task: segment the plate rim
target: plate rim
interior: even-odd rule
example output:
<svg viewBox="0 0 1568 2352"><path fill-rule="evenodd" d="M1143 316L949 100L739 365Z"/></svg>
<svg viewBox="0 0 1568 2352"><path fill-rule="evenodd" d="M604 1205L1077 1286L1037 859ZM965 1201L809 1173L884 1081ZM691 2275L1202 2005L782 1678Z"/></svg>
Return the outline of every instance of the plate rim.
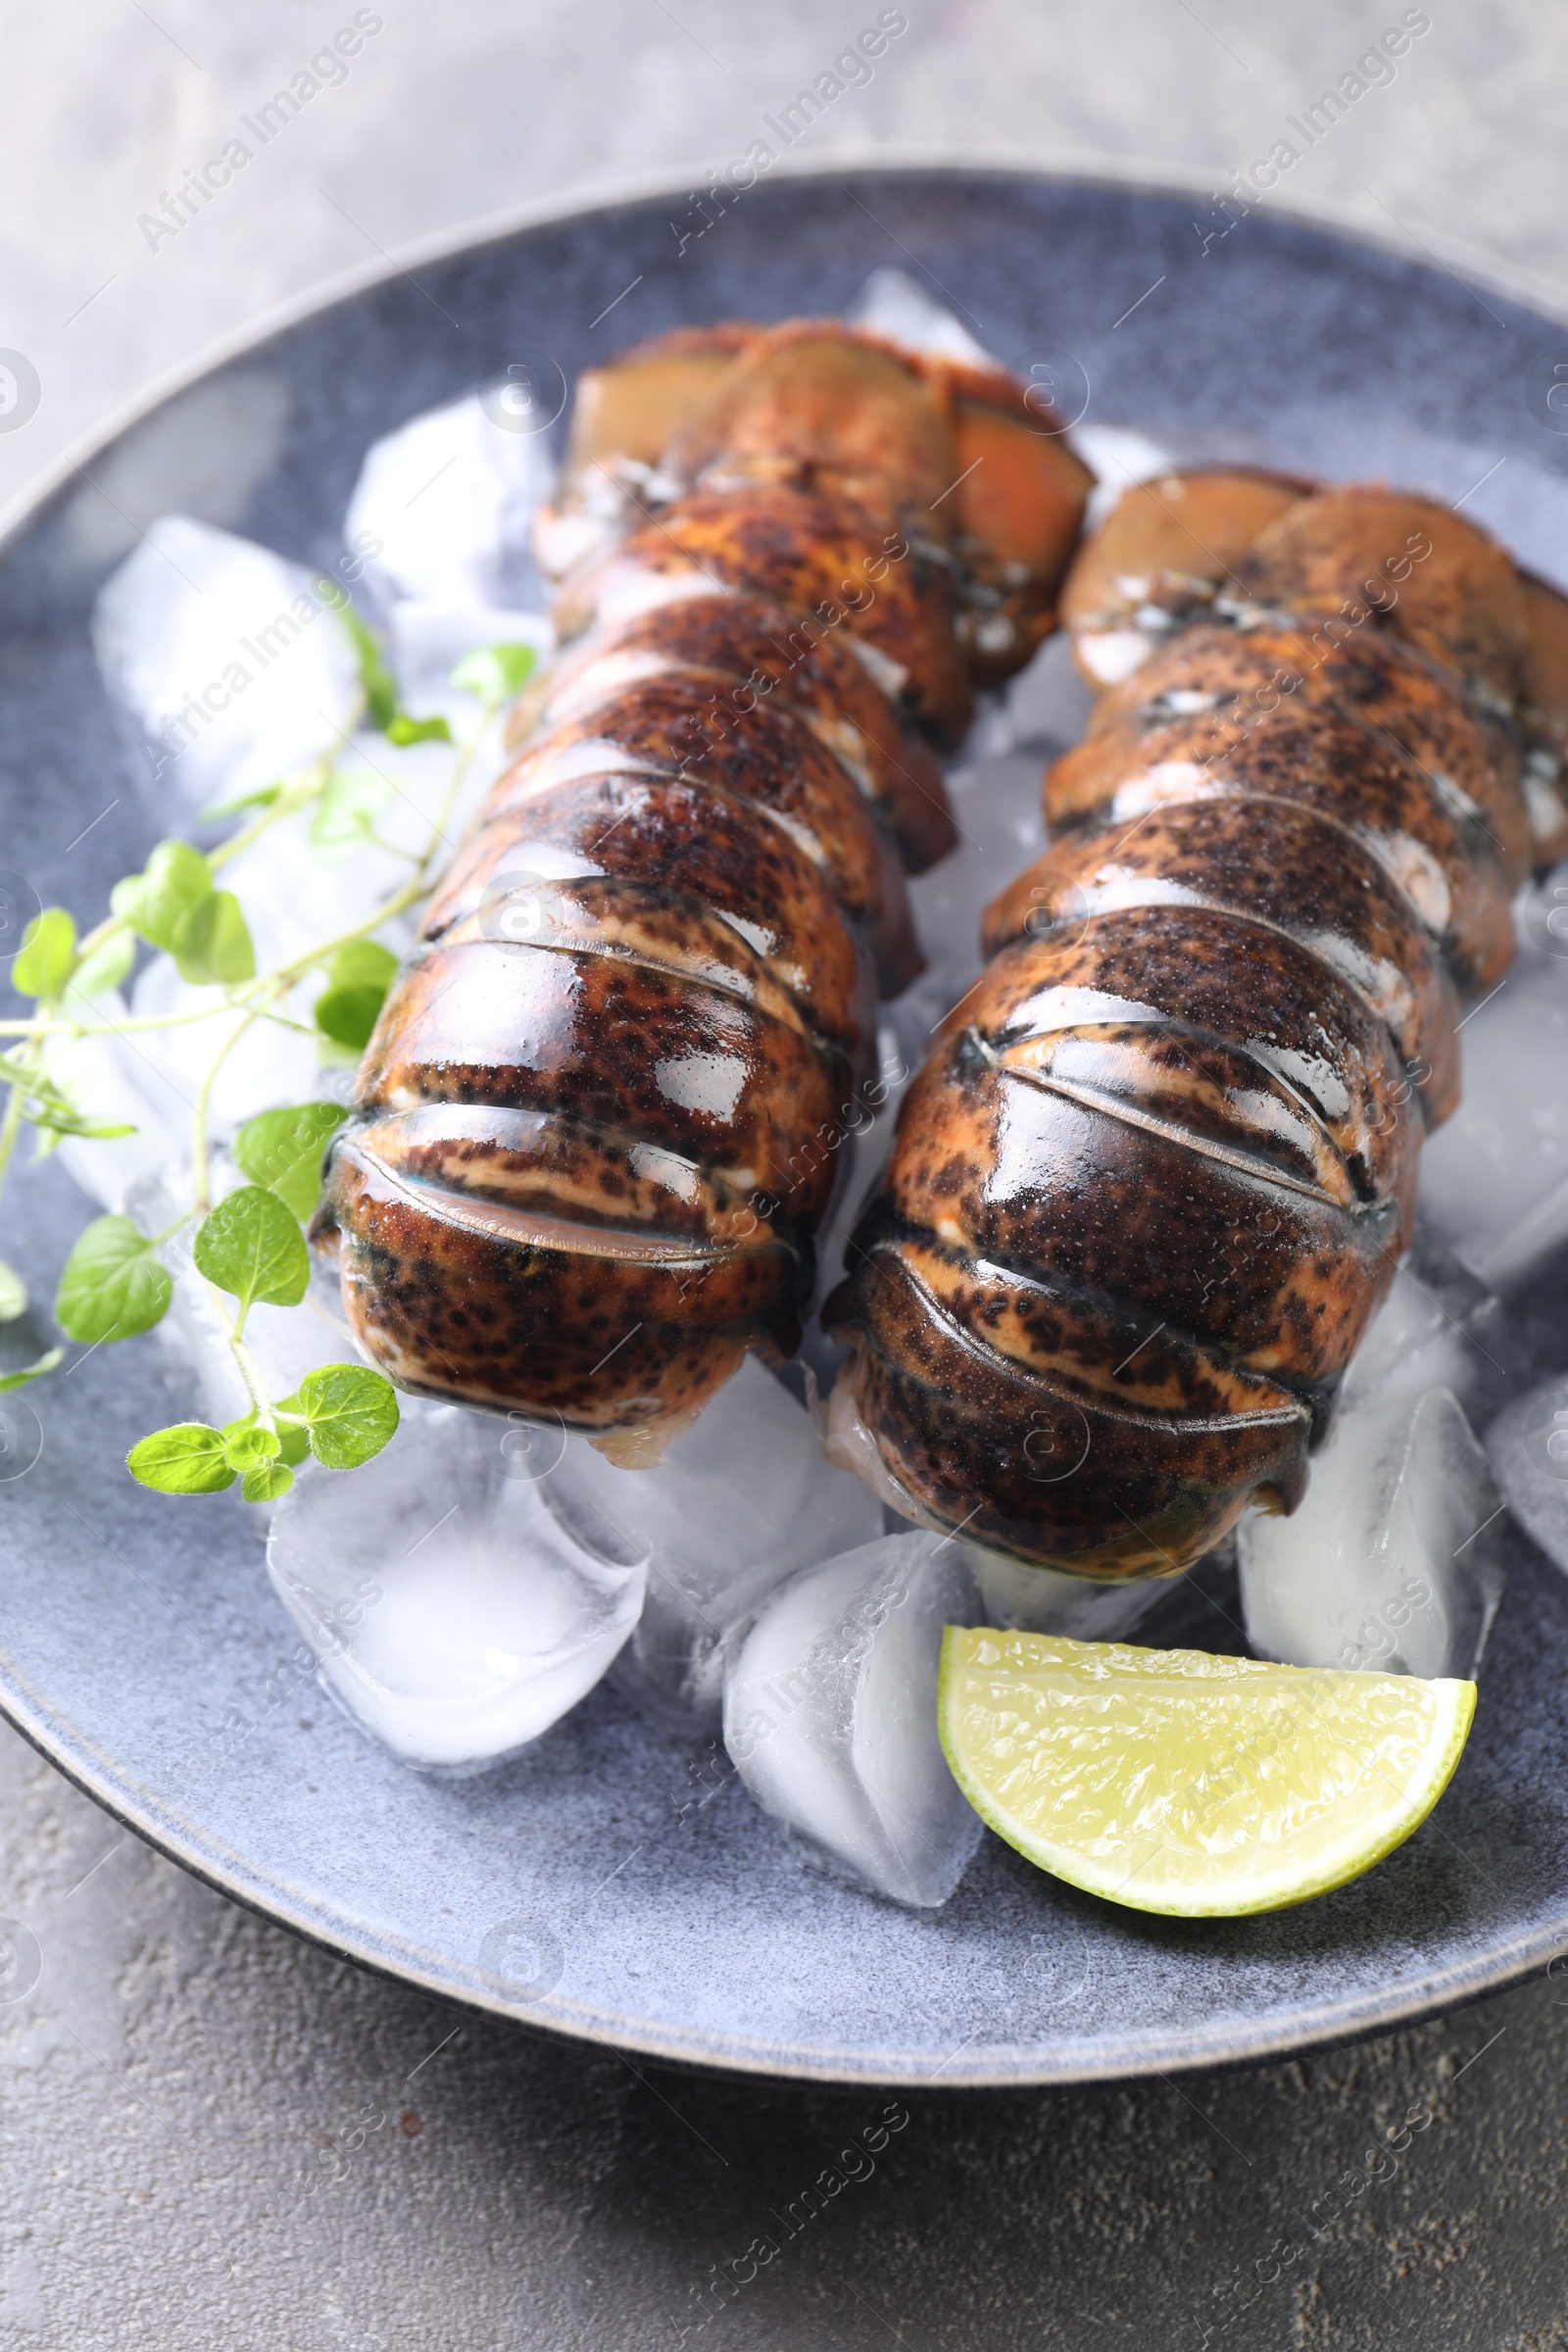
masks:
<svg viewBox="0 0 1568 2352"><path fill-rule="evenodd" d="M248 1885L210 1848L194 1853L103 1783L83 1756L63 1747L42 1725L27 1718L14 1684L0 1679L0 1715L80 1793L178 1868L254 1916L308 1944L391 1984L409 1986L439 2002L499 2017L562 2044L624 2052L700 2073L858 2087L954 2090L1056 2088L1270 2064L1401 2031L1510 1989L1568 1952L1568 1911L1554 1928L1536 1928L1485 1962L1459 1962L1398 1997L1362 1993L1298 2011L1288 2024L1239 2032L1222 2028L1187 2030L1167 2040L1101 2042L1085 2061L1018 2048L1015 2061L958 2063L958 2052L935 2064L890 2049L883 2059L856 2058L825 2043L818 2058L774 2052L759 2040L733 2041L702 2029L611 2031L596 2011L573 2023L542 2006L505 2000L476 1984L458 1989L413 1957L401 1961L344 1938L293 1896Z"/></svg>
<svg viewBox="0 0 1568 2352"><path fill-rule="evenodd" d="M933 2065L893 2050L872 2060L824 2045L816 2058L697 2029L612 2031L598 2010L570 2022L540 2005L506 2000L477 1984L457 1988L413 1955L399 1960L346 1938L293 1893L247 1878L214 1846L192 1841L134 1806L89 1758L46 1726L25 1685L0 1669L0 1715L79 1792L177 1867L237 1905L315 1948L441 2002L501 2017L558 2042L638 2054L679 2068L757 2079L875 2087L954 2089L1058 2087L1265 2064L1410 2027L1512 1987L1568 1951L1568 1909L1481 1959L1459 1960L1398 1993L1353 1993L1250 2027L1190 2027L1167 2038L1102 2040L1080 2059L1016 2045L1009 2061L953 2057ZM178 396L284 335L418 269L479 253L532 230L584 221L661 200L679 201L691 177L660 171L483 214L315 281L167 369L66 445L0 511L0 561L89 462ZM1103 157L1055 161L1020 151L890 143L781 163L760 185L810 184L841 177L1009 182L1214 201L1210 172ZM1329 201L1270 203L1278 219L1425 273L1446 273L1468 291L1484 289L1568 332L1568 293L1442 239L1416 253Z"/></svg>
<svg viewBox="0 0 1568 2352"><path fill-rule="evenodd" d="M23 531L85 464L160 409L210 376L347 301L410 275L415 269L476 253L533 229L592 219L662 198L678 202L692 175L655 172L625 176L574 197L532 199L478 216L316 280L172 365L63 446L22 489L0 504L0 561ZM961 146L888 143L848 149L825 159L783 160L758 187L828 181L836 175L893 178L920 173L941 177L1039 182L1150 196L1217 201L1210 172L1172 164L1152 169L1138 159L1098 158L1054 163L1017 151ZM1484 288L1568 332L1568 289L1440 237L1422 245L1423 258L1329 199L1275 202L1270 190L1270 212L1295 226L1325 233L1419 270L1435 266L1469 291Z"/></svg>

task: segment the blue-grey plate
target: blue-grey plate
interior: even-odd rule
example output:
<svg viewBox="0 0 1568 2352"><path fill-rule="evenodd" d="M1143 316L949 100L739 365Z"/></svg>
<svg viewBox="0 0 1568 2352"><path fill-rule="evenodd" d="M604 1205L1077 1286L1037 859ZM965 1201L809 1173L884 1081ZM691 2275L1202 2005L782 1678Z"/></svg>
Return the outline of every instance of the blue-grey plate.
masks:
<svg viewBox="0 0 1568 2352"><path fill-rule="evenodd" d="M1301 1909L1249 1921L1171 1925L1075 1896L989 1838L957 1895L940 1914L908 1913L801 1871L722 1764L666 1740L602 1689L515 1763L475 1782L417 1778L363 1739L290 1661L295 1642L265 1578L259 1526L223 1497L172 1504L133 1488L121 1462L148 1422L153 1342L92 1350L52 1380L0 1399L0 1707L56 1765L143 1837L240 1901L362 1964L561 2033L701 2064L867 2082L1045 2082L1249 2059L1377 2029L1497 1988L1568 1946L1568 1583L1513 1538L1510 1584L1487 1663L1476 1729L1450 1791L1417 1836L1363 1881ZM758 186L698 238L684 192L511 226L356 287L228 356L48 486L0 548L0 865L87 917L151 838L88 650L87 617L98 583L157 513L183 509L325 564L365 446L415 413L499 375L519 353L548 355L567 378L614 346L681 320L844 309L879 264L914 270L1001 355L1064 354L1088 378L1090 420L1139 427L1184 455L1232 454L1341 475L1389 475L1460 498L1534 565L1561 576L1568 562L1568 447L1546 396L1568 370L1568 329L1501 293L1264 208L1220 236L1227 215L1175 192L1025 174L924 169L802 176ZM85 1204L49 1164L13 1178L5 1248L46 1296ZM1568 1269L1555 1266L1513 1326L1503 1395L1564 1353ZM1234 1640L1235 1590L1217 1570L1166 1606L1159 1633L1222 1648ZM10 1328L6 1361L42 1349L48 1330Z"/></svg>

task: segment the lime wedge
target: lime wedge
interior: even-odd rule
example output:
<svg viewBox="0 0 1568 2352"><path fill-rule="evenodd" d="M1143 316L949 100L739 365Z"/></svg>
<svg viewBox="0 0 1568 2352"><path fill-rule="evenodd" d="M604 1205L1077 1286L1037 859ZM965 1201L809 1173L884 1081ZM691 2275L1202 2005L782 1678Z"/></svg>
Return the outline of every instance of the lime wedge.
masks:
<svg viewBox="0 0 1568 2352"><path fill-rule="evenodd" d="M1251 1914L1298 1903L1353 1880L1409 1837L1435 1804L1456 1767L1475 1710L1474 1683L1283 1666L1199 1652L951 1627L944 1634L938 1704L941 1743L961 1790L991 1828L1039 1867L1089 1892L1139 1910L1190 1917Z"/></svg>

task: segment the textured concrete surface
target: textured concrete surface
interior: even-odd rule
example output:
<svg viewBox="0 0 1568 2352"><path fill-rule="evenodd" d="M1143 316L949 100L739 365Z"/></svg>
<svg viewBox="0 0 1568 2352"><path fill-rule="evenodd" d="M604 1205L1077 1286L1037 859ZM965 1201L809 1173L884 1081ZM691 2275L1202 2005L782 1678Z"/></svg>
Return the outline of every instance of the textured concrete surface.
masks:
<svg viewBox="0 0 1568 2352"><path fill-rule="evenodd" d="M1046 2094L828 2092L696 2077L543 2041L358 1974L229 1906L118 1831L9 1734L0 1734L5 1903L35 1939L36 1982L0 2011L0 2344L82 2352L288 2345L292 2352L577 2352L673 2346L1069 2348L1088 2345L1439 2347L1523 2352L1568 2345L1567 1983L1543 1981L1467 2013L1380 2042L1265 2070ZM0 1996L32 1974L32 1948Z"/></svg>
<svg viewBox="0 0 1568 2352"><path fill-rule="evenodd" d="M208 0L77 0L63 12L3 0L6 72L0 89L0 341L30 356L43 384L36 419L0 443L0 495L14 492L44 458L169 368L318 280L479 215L648 174L696 173L737 152L879 12L870 0L388 0L359 16L382 21L336 86L323 87L264 147L242 125L357 14L349 0L277 0L262 14ZM1218 187L1286 133L1286 118L1338 81L1380 30L1398 24L1404 0L1287 0L1264 12L1245 0L907 0L906 21L866 85L845 91L799 141L792 162L898 145L1060 164L1139 166L1209 176ZM1559 132L1568 49L1565 0L1432 1L1431 30L1415 39L1391 83L1372 90L1282 177L1276 201L1335 208L1378 234L1511 267L1568 292L1560 226L1568 201L1568 154ZM256 152L172 237L138 224L235 134Z"/></svg>
<svg viewBox="0 0 1568 2352"><path fill-rule="evenodd" d="M361 1976L238 1912L118 1831L8 1734L0 1733L0 1914L17 1924L0 1964L0 2347L396 2348L767 2346L1237 2346L1568 2347L1568 1982L1540 1981L1480 2009L1354 2050L1265 2070L1056 2095L838 2094L685 2077L534 2039ZM30 358L42 384L36 416L0 438L0 496L10 496L106 413L222 335L323 278L484 212L659 172L690 174L736 151L878 11L821 1L611 0L570 8L524 0L390 0L343 84L322 89L177 236L150 245L139 221L355 14L281 0L260 17L194 0L79 0L67 12L0 2L0 343ZM909 1L909 29L801 143L801 156L901 147L1196 172L1221 186L1402 12L1396 0L1257 9L1229 0L1076 0L1047 9L991 0ZM1300 159L1282 199L1336 209L1377 233L1520 272L1568 301L1562 103L1568 76L1568 5L1438 1L1398 73Z"/></svg>

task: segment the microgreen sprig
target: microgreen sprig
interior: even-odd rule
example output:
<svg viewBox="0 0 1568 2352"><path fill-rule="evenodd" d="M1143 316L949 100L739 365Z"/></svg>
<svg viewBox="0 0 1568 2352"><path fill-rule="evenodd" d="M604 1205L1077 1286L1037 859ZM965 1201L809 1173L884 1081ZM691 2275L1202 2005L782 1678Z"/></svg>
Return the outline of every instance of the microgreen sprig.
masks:
<svg viewBox="0 0 1568 2352"><path fill-rule="evenodd" d="M94 1121L73 1096L66 1050L87 1038L223 1022L191 1114L191 1206L152 1236L119 1212L92 1219L72 1248L55 1298L55 1318L66 1337L89 1348L145 1334L169 1312L176 1285L163 1253L188 1240L191 1261L244 1386L249 1409L222 1428L196 1421L156 1432L131 1448L126 1465L138 1483L169 1494L214 1494L239 1483L246 1501L268 1502L286 1493L307 1454L332 1469L352 1469L376 1455L398 1428L397 1395L382 1374L363 1364L331 1364L306 1374L293 1396L272 1399L245 1335L254 1306L299 1308L310 1285L310 1257L304 1232L319 1198L321 1152L346 1112L336 1102L313 1102L263 1110L241 1125L229 1148L242 1184L214 1202L209 1133L214 1085L229 1054L264 1020L313 1035L328 1062L363 1053L395 974L398 958L374 935L428 896L451 846L446 830L475 755L533 668L532 648L501 644L466 658L452 682L478 702L481 718L458 749L440 808L421 849L410 853L378 839L374 825L391 796L386 782L331 756L202 813L204 823L245 815L240 828L207 852L180 838L158 843L141 871L114 885L108 915L82 937L67 908L49 906L31 920L11 970L18 993L35 1000L30 1017L0 1021L0 1185L24 1125L32 1127L39 1156L70 1138L122 1138L134 1128ZM408 860L410 873L367 917L270 970L261 970L240 897L221 883L222 870L279 821L308 812L314 851L330 862L370 845ZM342 743L367 728L398 746L454 739L444 717L416 718L402 709L378 640L355 612L336 602L358 656L358 695ZM163 1015L116 1013L112 1003L143 945L170 956L186 983L213 991L210 1004ZM21 1315L28 1302L24 1278L0 1259L0 1325ZM32 1364L0 1378L0 1392L48 1375L63 1358L57 1346ZM302 983L322 981L306 1023L287 1008Z"/></svg>

